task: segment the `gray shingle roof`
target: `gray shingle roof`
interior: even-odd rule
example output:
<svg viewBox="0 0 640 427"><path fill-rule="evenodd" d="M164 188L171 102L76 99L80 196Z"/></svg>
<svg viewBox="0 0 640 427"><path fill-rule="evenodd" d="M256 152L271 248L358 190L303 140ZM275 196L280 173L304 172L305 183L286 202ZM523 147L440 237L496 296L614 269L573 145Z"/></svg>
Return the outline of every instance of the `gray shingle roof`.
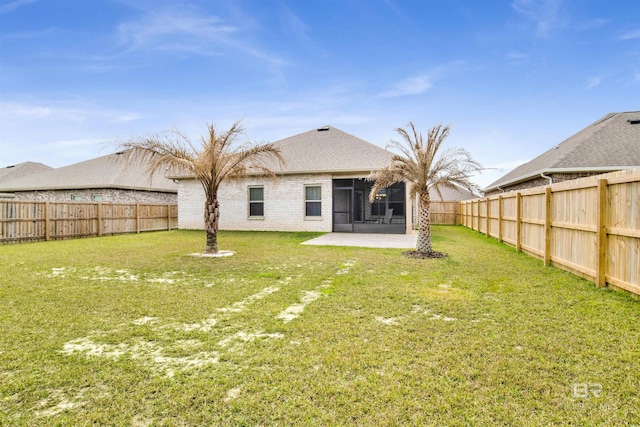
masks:
<svg viewBox="0 0 640 427"><path fill-rule="evenodd" d="M177 185L172 180L165 178L163 171L158 171L150 177L144 165L139 161L134 160L127 164L126 156L114 153L64 167L8 181L0 182L0 192L30 191L37 190L65 190L103 188L167 192L177 193Z"/></svg>
<svg viewBox="0 0 640 427"><path fill-rule="evenodd" d="M25 162L18 164L1 168L0 169L0 183L9 181L29 176L35 175L42 172L53 170L53 168L44 164L35 162Z"/></svg>
<svg viewBox="0 0 640 427"><path fill-rule="evenodd" d="M447 188L441 188L442 201L457 201L473 199L479 197L465 189L461 188L454 190ZM432 201L441 201L440 197L434 187L429 190L429 193Z"/></svg>
<svg viewBox="0 0 640 427"><path fill-rule="evenodd" d="M282 173L320 173L325 172L329 173L342 172L368 172L385 167L391 162L392 154L384 149L331 126L323 127L283 139L274 143L280 150L285 162Z"/></svg>
<svg viewBox="0 0 640 427"><path fill-rule="evenodd" d="M284 160L282 167L274 160L265 160L263 164L279 174L355 173L368 174L372 171L383 168L389 164L392 158L392 153L384 149L331 126L326 126L322 128L315 129L274 142ZM175 172L168 177L182 179L194 178L189 172Z"/></svg>
<svg viewBox="0 0 640 427"><path fill-rule="evenodd" d="M495 190L499 186L511 185L538 176L542 173L559 173L595 171L605 172L640 166L640 124L631 124L635 120L640 120L640 111L633 112L610 113L527 163L521 165L486 187L485 191Z"/></svg>

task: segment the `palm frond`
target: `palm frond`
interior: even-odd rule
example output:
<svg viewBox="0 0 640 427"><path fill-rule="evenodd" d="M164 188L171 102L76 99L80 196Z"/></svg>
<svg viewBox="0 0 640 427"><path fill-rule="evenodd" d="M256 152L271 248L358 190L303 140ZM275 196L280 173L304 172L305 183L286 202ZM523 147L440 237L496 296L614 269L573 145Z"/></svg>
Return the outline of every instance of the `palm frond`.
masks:
<svg viewBox="0 0 640 427"><path fill-rule="evenodd" d="M412 195L434 188L440 197L442 197L441 189L448 188L456 190L462 188L475 192L479 188L470 180L474 175L483 170L482 166L474 160L466 150L459 148L452 148L441 151L442 145L450 133L450 126L438 124L430 129L425 140L421 132L417 130L413 122L409 122L406 128L397 128L396 133L401 137L401 141L391 140L387 147L400 153L393 156L391 163L385 168L372 173L366 178L374 183L369 198L372 202L380 190L399 182L409 183Z"/></svg>
<svg viewBox="0 0 640 427"><path fill-rule="evenodd" d="M216 198L219 186L224 180L241 178L250 173L258 173L269 176L275 176L275 172L269 167L267 160L274 159L282 166L283 160L278 148L271 144L235 144L238 137L244 133L244 127L240 121L235 121L227 131L220 133L213 123L207 125L207 133L200 137L200 146L195 146L188 137L176 129L171 131L140 138L135 138L119 143L119 149L127 151L129 160L137 158L145 163L150 174L162 168L166 169L169 173L180 174L188 173L201 183L208 201Z"/></svg>

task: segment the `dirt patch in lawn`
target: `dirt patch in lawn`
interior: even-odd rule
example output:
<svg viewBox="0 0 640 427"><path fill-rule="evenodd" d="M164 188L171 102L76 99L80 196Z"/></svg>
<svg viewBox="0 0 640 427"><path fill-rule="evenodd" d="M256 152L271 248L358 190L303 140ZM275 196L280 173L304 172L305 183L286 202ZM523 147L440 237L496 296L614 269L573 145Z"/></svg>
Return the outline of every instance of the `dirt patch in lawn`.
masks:
<svg viewBox="0 0 640 427"><path fill-rule="evenodd" d="M440 252L435 251L429 252L420 252L413 250L403 252L403 255L408 258L417 259L431 259L446 258L447 254Z"/></svg>

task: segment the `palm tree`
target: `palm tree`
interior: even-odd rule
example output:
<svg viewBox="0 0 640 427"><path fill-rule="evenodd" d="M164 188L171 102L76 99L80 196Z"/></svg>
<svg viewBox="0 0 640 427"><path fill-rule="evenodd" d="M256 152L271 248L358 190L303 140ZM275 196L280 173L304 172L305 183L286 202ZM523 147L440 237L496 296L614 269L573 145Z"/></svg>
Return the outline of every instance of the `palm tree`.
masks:
<svg viewBox="0 0 640 427"><path fill-rule="evenodd" d="M475 193L479 188L469 180L474 174L483 170L480 164L471 158L470 154L466 150L459 148L453 148L445 150L438 156L438 152L444 140L449 136L450 126L437 125L429 130L425 141L421 133L416 130L413 123L409 122L410 131L397 127L396 132L402 137L402 141L391 140L387 148L397 149L402 154L395 154L387 167L369 174L368 180L375 181L369 196L371 203L382 189L399 182L404 182L408 184L412 198L417 196L419 201L419 231L416 250L420 256L431 257L441 255L433 251L431 241L430 218L430 189L434 188L442 200L441 189L448 188L456 190L461 187Z"/></svg>
<svg viewBox="0 0 640 427"><path fill-rule="evenodd" d="M187 173L193 176L201 183L205 193L204 221L206 233L206 242L205 253L212 254L219 253L217 238L220 214L218 196L219 187L223 181L244 178L250 173L275 177L275 172L268 166L276 159L281 166L283 162L279 149L272 144L259 144L245 143L239 145L235 144L238 137L244 133L244 128L240 121L236 121L227 131L220 133L214 124L208 124L208 133L200 138L202 143L198 146L192 144L189 138L177 131L147 137L135 138L120 144L120 148L127 151L130 157L140 158L147 163L150 174L164 167L168 172Z"/></svg>

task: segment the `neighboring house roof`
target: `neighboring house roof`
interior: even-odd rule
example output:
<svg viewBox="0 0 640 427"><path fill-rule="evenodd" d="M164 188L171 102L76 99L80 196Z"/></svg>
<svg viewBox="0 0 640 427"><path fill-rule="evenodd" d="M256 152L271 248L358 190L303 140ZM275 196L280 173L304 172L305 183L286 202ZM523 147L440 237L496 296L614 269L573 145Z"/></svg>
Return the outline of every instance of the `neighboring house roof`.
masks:
<svg viewBox="0 0 640 427"><path fill-rule="evenodd" d="M177 185L171 180L164 177L164 171L156 171L153 175L149 175L146 166L141 161L133 159L128 163L126 154L114 153L68 166L13 180L0 183L0 192L49 190L100 189L106 188L177 193Z"/></svg>
<svg viewBox="0 0 640 427"><path fill-rule="evenodd" d="M53 168L44 164L35 162L25 162L17 164L0 168L0 183L9 181L21 178L35 175L42 172L53 170Z"/></svg>
<svg viewBox="0 0 640 427"><path fill-rule="evenodd" d="M640 166L640 111L633 112L610 113L529 162L521 165L486 187L484 191L492 191L501 186L507 186L539 177L541 173L604 172L612 171Z"/></svg>
<svg viewBox="0 0 640 427"><path fill-rule="evenodd" d="M477 198L478 196L467 190L462 188L455 190L448 188L442 188L441 190L442 200L435 189L431 188L429 192L432 201L457 201L473 199Z"/></svg>

